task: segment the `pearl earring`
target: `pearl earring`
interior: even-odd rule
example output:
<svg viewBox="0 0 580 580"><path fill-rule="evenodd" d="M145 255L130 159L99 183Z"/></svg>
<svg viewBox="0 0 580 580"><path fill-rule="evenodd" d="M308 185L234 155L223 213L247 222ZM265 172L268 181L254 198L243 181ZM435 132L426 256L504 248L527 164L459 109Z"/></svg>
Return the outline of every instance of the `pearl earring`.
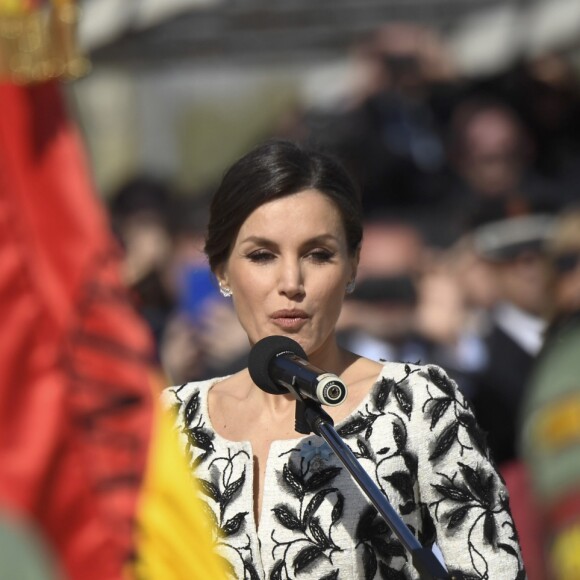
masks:
<svg viewBox="0 0 580 580"><path fill-rule="evenodd" d="M232 295L232 290L220 284L219 286L219 290L222 296L226 298L231 297Z"/></svg>
<svg viewBox="0 0 580 580"><path fill-rule="evenodd" d="M351 294L354 292L356 284L356 282L354 279L349 282L348 283L346 287L346 294Z"/></svg>

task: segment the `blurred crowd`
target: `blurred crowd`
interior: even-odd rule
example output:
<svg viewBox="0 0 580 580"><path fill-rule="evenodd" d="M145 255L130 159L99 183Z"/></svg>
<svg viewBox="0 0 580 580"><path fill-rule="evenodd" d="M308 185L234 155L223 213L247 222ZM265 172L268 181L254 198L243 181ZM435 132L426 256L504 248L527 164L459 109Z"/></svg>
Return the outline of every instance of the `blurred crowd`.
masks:
<svg viewBox="0 0 580 580"><path fill-rule="evenodd" d="M564 365L579 365L573 354L545 369L562 345L561 334L578 328L580 304L580 78L563 55L541 55L484 79L463 79L457 74L442 42L433 31L412 24L385 25L352 50L353 72L351 90L336 102L292 111L264 138L279 137L310 143L330 151L344 162L361 187L366 224L356 289L348 298L339 322L341 344L369 358L440 364L453 376L474 408L479 423L487 433L493 457L513 485L525 491L517 495L528 518L523 540L530 578L541 578L545 566L570 566L580 574L580 563L559 558L556 565L543 547L532 553L545 517L560 531L567 523L551 517L560 497L580 493L580 452L567 457L578 469L557 464L561 478L541 476L551 456L580 442L580 403L567 431L558 430L561 398L574 396L565 380L555 380L555 374L577 376ZM157 342L159 360L172 384L231 373L244 366L249 347L228 300L221 297L204 259L203 248L209 192L175 192L170 182L143 175L125 184L110 199L111 221L125 252L125 274L137 306L150 325ZM525 472L511 470L513 466L526 466ZM543 408L556 415L542 416Z"/></svg>

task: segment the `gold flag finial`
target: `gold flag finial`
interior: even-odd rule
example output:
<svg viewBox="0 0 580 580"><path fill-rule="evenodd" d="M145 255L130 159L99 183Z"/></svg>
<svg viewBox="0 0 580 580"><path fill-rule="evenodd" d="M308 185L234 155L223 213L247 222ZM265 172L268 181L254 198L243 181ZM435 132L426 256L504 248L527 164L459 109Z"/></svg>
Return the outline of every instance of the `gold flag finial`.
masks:
<svg viewBox="0 0 580 580"><path fill-rule="evenodd" d="M89 61L80 53L76 36L79 17L79 8L75 0L53 0L43 5L38 5L30 0L0 0L0 79L25 84L44 81L54 78L73 79L85 75L89 68Z"/></svg>

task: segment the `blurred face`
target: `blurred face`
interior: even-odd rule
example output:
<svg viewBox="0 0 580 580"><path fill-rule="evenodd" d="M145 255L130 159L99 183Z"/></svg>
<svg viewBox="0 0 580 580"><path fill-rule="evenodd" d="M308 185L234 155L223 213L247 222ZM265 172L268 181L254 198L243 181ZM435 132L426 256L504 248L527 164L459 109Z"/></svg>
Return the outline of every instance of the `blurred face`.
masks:
<svg viewBox="0 0 580 580"><path fill-rule="evenodd" d="M498 289L491 265L477 254L472 248L463 248L458 256L454 256L453 264L456 279L460 286L465 300L469 306L480 307L487 309L491 308L497 301L498 297Z"/></svg>
<svg viewBox="0 0 580 580"><path fill-rule="evenodd" d="M521 170L523 153L519 143L520 139L517 125L503 113L494 110L481 113L473 119L467 133L467 142L463 168L463 172L468 181L484 195L494 196L514 189L517 185Z"/></svg>
<svg viewBox="0 0 580 580"><path fill-rule="evenodd" d="M556 260L557 271L554 288L554 299L557 310L563 312L573 312L580 309L580 251L565 253Z"/></svg>
<svg viewBox="0 0 580 580"><path fill-rule="evenodd" d="M349 253L344 228L339 210L328 197L315 190L305 191L268 202L258 208L249 216L240 229L227 262L216 273L221 283L230 288L238 316L252 344L269 335L286 335L299 342L307 354L311 355L330 344L334 344L334 329L341 309L347 283L355 277L357 258Z"/></svg>
<svg viewBox="0 0 580 580"><path fill-rule="evenodd" d="M522 309L533 314L540 315L545 311L547 300L546 263L544 258L538 254L532 252L521 255L514 259L496 266L500 292L501 296L509 300Z"/></svg>

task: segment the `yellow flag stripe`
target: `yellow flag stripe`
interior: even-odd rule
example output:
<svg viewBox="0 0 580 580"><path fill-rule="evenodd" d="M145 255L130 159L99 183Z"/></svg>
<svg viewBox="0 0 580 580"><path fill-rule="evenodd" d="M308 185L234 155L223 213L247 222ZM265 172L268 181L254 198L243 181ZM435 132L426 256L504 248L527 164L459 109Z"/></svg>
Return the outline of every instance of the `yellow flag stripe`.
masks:
<svg viewBox="0 0 580 580"><path fill-rule="evenodd" d="M225 574L215 554L208 522L205 518L201 503L197 496L195 482L182 451L179 446L172 416L156 401L155 422L151 444L149 463L146 471L141 500L137 512L137 559L128 576L135 578L172 580L176 579L205 580L225 578Z"/></svg>

